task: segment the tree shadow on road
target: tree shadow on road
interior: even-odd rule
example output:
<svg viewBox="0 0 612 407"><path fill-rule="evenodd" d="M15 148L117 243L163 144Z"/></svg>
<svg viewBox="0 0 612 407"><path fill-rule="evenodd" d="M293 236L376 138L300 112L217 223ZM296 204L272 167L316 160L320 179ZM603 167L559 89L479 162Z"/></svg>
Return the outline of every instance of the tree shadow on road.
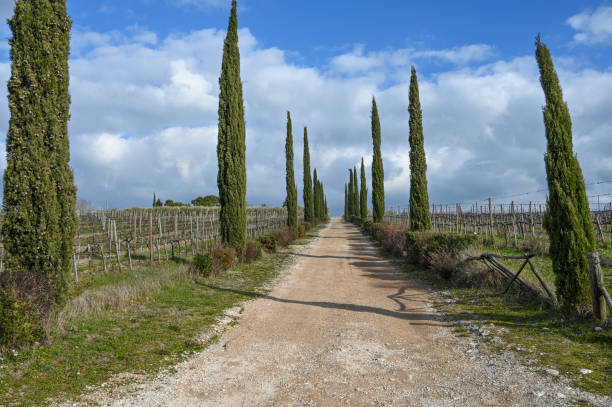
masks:
<svg viewBox="0 0 612 407"><path fill-rule="evenodd" d="M370 313L405 320L414 325L446 326L441 317L435 313L421 312L413 312L424 310L420 309L409 310L404 307L405 310L395 311L377 307L346 303L340 303L324 301L308 301L280 298L268 295L252 292L220 287L208 284L201 284L211 289L226 292L231 292L251 298L260 298L282 303L313 306L331 309L335 309L363 313ZM418 323L410 321L430 321L426 323L422 322Z"/></svg>

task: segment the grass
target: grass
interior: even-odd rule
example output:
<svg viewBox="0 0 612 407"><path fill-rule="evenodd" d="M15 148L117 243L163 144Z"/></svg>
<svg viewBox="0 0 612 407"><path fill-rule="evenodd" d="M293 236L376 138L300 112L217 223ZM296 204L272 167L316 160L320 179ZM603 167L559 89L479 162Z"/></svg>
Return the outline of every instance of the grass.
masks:
<svg viewBox="0 0 612 407"><path fill-rule="evenodd" d="M151 375L171 366L204 348L206 344L196 340L202 331L214 324L223 311L255 296L266 293L266 283L275 277L291 260L290 254L277 253L248 264L240 264L218 276L206 279L194 277L185 261L167 262L162 265L136 267L134 271L112 272L105 274L83 274L81 281L70 289L72 298L61 312L50 319L47 328L51 338L39 348L4 355L0 362L0 404L26 406L49 404L49 400L79 399L90 387L102 384L120 373L140 375ZM309 232L310 237L316 233L316 229Z"/></svg>
<svg viewBox="0 0 612 407"><path fill-rule="evenodd" d="M493 332L502 340L501 344L489 343L488 347L491 352L503 352L511 349L522 357L523 363L534 366L538 369L552 368L557 370L564 376L569 378L575 386L584 390L610 396L612 392L612 329L605 327L600 331L595 330L596 326L603 327L596 321L564 320L544 303L528 296L504 295L493 289L457 287L439 277L435 271L417 269L411 266L404 266L404 270L410 275L434 285L443 295L457 299L453 302L435 301L435 307L456 321L472 320L480 324L494 324ZM470 336L469 330L457 323L455 330L458 336ZM580 374L582 368L593 370L592 374Z"/></svg>

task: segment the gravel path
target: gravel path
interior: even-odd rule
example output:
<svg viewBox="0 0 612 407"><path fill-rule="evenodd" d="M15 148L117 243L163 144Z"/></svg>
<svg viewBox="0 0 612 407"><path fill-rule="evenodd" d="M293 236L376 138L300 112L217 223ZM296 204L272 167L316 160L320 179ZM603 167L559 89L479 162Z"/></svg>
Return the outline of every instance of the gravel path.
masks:
<svg viewBox="0 0 612 407"><path fill-rule="evenodd" d="M409 280L394 270L392 265L378 256L376 251L354 227L334 219L306 249L296 253L297 263L269 295L246 304L243 314L233 313L239 324L229 327L218 342L177 367L176 372L139 386L133 393L116 400L97 398L96 403L113 406L470 406L554 406L571 405L585 399L595 405L612 405L611 400L573 390L556 378L541 375L515 361L512 353L494 357L481 354L474 339L455 336L449 323L432 308L429 292L417 282Z"/></svg>

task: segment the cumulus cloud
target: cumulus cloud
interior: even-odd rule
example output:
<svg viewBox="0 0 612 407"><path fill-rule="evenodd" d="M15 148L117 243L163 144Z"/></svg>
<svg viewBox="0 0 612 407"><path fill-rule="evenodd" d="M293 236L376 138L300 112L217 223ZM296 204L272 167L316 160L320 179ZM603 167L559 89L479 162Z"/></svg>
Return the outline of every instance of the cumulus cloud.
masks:
<svg viewBox="0 0 612 407"><path fill-rule="evenodd" d="M341 73L353 75L353 74L362 73L376 69L384 69L405 67L410 62L414 63L425 61L438 61L450 63L456 65L465 65L469 63L483 61L492 57L495 53L492 46L485 44L476 44L439 50L419 50L412 48L407 48L388 51L364 52L364 46L358 43L352 51L335 57L331 61L331 66L334 71Z"/></svg>
<svg viewBox="0 0 612 407"><path fill-rule="evenodd" d="M324 183L334 214L343 209L344 182L348 177L347 169L358 165L364 156L370 180L371 150L370 112L372 96L376 96L381 120L388 206L406 206L409 197L408 112L409 67L430 60L443 60L452 65L419 76L431 202L468 202L489 196L501 197L545 188L543 156L546 147L541 112L544 101L533 56L493 61L494 49L483 44L442 50L389 50L366 52L362 46L331 59L328 67L297 66L282 49L261 47L247 28L239 32L247 128L247 201L252 204L280 205L284 199L284 146L286 111L291 110L294 128L296 179L301 200L302 126L308 125L312 162ZM72 161L79 195L102 207L107 199L112 207L149 205L154 191L161 198L189 202L193 197L216 192L216 145L218 84L224 31L208 29L160 37L141 28L118 32L74 32L73 55L70 63L72 100L70 129ZM557 67L574 122L574 145L587 179L612 179L612 166L610 162L612 119L607 109L612 103L612 73L593 70L568 71ZM5 87L0 87L0 131L6 134L8 119ZM0 82L8 80L10 64L0 62ZM543 192L526 199L543 199Z"/></svg>
<svg viewBox="0 0 612 407"><path fill-rule="evenodd" d="M612 7L608 6L602 6L593 11L586 11L570 17L567 22L574 30L578 31L574 36L574 41L577 43L591 44L602 43L608 43L612 41Z"/></svg>

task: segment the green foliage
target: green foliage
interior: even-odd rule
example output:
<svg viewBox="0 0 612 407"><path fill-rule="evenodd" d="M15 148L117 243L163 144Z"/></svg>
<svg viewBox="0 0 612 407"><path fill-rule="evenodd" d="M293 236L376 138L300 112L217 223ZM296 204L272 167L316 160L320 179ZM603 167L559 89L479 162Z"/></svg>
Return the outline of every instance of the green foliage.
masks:
<svg viewBox="0 0 612 407"><path fill-rule="evenodd" d="M353 187L354 185L353 194L353 198L352 196L354 212L353 216L357 218L360 218L361 214L360 201L360 197L359 184L358 180L356 167L354 167L353 170Z"/></svg>
<svg viewBox="0 0 612 407"><path fill-rule="evenodd" d="M187 207L190 205L188 204L183 203L179 202L176 202L172 200L166 200L166 202L164 204L165 207Z"/></svg>
<svg viewBox="0 0 612 407"><path fill-rule="evenodd" d="M427 185L426 170L427 170L422 121L422 113L419 96L418 80L415 68L412 65L409 98L409 124L410 134L409 138L410 150L409 154L411 175L410 182L410 226L412 231L428 231L431 227L431 223Z"/></svg>
<svg viewBox="0 0 612 407"><path fill-rule="evenodd" d="M246 151L244 110L242 86L240 75L240 57L238 45L238 34L237 7L236 0L233 0L226 38L224 43L221 75L219 80L220 88L218 116L218 142L217 146L218 166L218 172L217 179L221 209L220 214L220 232L222 240L225 244L236 248L238 254L242 256L246 243L246 172L245 157Z"/></svg>
<svg viewBox="0 0 612 407"><path fill-rule="evenodd" d="M348 220L349 213L348 208L349 203L348 196L348 187L346 183L345 182L344 201L344 215L343 215L345 220Z"/></svg>
<svg viewBox="0 0 612 407"><path fill-rule="evenodd" d="M348 195L347 199L348 203L347 205L349 218L353 217L355 213L354 204L354 198L353 200L355 185L354 187L352 169L349 169L349 178L348 191Z"/></svg>
<svg viewBox="0 0 612 407"><path fill-rule="evenodd" d="M259 237L259 241L265 250L269 253L275 253L277 250L277 241L275 236L271 234L267 234Z"/></svg>
<svg viewBox="0 0 612 407"><path fill-rule="evenodd" d="M208 277L212 274L213 270L213 262L212 257L210 253L200 253L195 255L192 264L193 270L199 275L203 277Z"/></svg>
<svg viewBox="0 0 612 407"><path fill-rule="evenodd" d="M44 333L33 305L30 301L26 301L15 298L7 292L0 291L0 349L19 349L25 347L42 340Z"/></svg>
<svg viewBox="0 0 612 407"><path fill-rule="evenodd" d="M191 201L192 206L200 206L211 207L218 206L220 201L219 202L219 197L218 197L214 195L209 195L202 197L198 197Z"/></svg>
<svg viewBox="0 0 612 407"><path fill-rule="evenodd" d="M361 180L360 199L360 214L361 222L365 222L368 216L367 199L367 185L364 161L362 157L361 164L361 171L360 176Z"/></svg>
<svg viewBox="0 0 612 407"><path fill-rule="evenodd" d="M287 132L285 148L286 156L286 188L287 212L288 216L287 221L287 226L296 230L298 225L297 190L295 183L294 170L293 138L292 133L292 125L290 112L287 112Z"/></svg>
<svg viewBox="0 0 612 407"><path fill-rule="evenodd" d="M9 42L11 47L11 75L8 85L10 116L9 128L6 140L7 166L4 175L4 193L3 197L4 217L2 229L7 259L7 268L12 271L31 271L48 276L53 284L52 290L56 300L60 300L66 288L65 276L71 271L74 236L78 223L76 212L76 190L69 162L70 158L68 132L69 109L70 105L68 59L69 55L71 22L67 14L65 1L37 0L20 0L15 3L13 18L8 21L13 35Z"/></svg>
<svg viewBox="0 0 612 407"><path fill-rule="evenodd" d="M540 81L545 95L546 103L543 113L547 142L547 150L545 161L549 193L548 208L544 220L544 226L550 237L550 254L556 279L557 292L562 308L566 314L579 313L590 306L588 267L586 256L595 246L594 234L583 175L577 159L573 152L572 133L572 125L568 107L564 101L562 92L549 50L541 41L539 35L536 42L536 57L540 72Z"/></svg>
<svg viewBox="0 0 612 407"><path fill-rule="evenodd" d="M152 207L156 207L157 206L157 202L156 193L154 192L153 198L153 202Z"/></svg>
<svg viewBox="0 0 612 407"><path fill-rule="evenodd" d="M373 144L372 180L372 194L373 216L374 222L381 222L384 220L385 208L384 183L384 173L381 149L381 130L379 117L375 97L372 101L371 125Z"/></svg>
<svg viewBox="0 0 612 407"><path fill-rule="evenodd" d="M304 211L304 220L307 222L314 222L314 212L313 189L313 183L311 175L310 164L309 142L308 141L307 127L305 125L304 130L304 141L303 164L303 189Z"/></svg>

